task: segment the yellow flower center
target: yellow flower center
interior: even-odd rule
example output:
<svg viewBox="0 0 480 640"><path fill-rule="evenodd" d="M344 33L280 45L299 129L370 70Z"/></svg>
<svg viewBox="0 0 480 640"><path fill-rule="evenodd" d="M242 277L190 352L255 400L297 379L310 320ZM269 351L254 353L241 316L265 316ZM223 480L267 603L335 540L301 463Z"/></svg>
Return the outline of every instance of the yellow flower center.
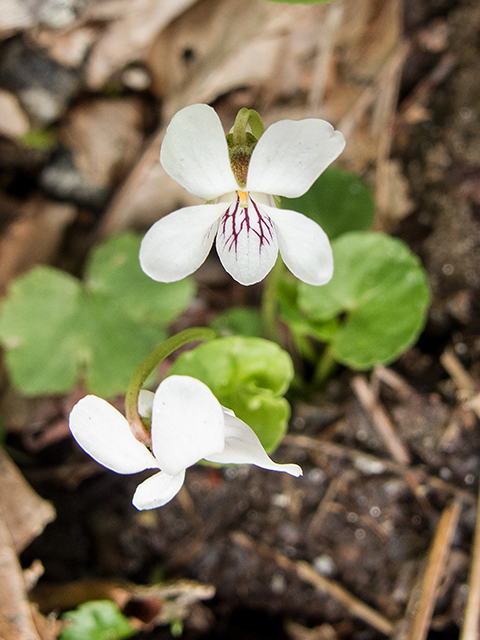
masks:
<svg viewBox="0 0 480 640"><path fill-rule="evenodd" d="M248 193L247 191L237 190L237 192L240 202L240 206L244 208L248 206L247 201Z"/></svg>

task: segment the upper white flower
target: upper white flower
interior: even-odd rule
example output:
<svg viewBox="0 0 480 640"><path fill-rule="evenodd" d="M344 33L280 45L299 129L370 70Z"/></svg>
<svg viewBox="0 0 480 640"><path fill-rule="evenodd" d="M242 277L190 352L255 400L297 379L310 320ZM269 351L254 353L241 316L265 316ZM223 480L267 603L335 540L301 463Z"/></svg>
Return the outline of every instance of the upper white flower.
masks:
<svg viewBox="0 0 480 640"><path fill-rule="evenodd" d="M245 185L239 185L232 170L226 138L219 118L212 108L204 104L194 104L179 111L168 126L161 149L160 160L166 172L193 195L214 203L185 207L159 220L146 234L140 250L141 267L151 278L165 283L179 280L195 271L206 259L215 238L218 255L226 271L241 284L250 285L262 280L274 266L279 250L285 263L295 276L309 284L316 285L326 284L333 275L333 256L328 238L319 225L298 212L280 209L275 206L273 195L294 198L303 195L328 165L338 157L345 145L344 137L327 122L319 119L307 119L298 121L284 120L271 125L259 139L248 162Z"/></svg>
<svg viewBox="0 0 480 640"><path fill-rule="evenodd" d="M120 474L130 474L149 469L162 469L138 486L133 498L133 505L141 510L163 506L175 496L183 485L186 468L203 459L219 464L253 464L266 469L285 472L297 477L303 474L301 468L295 464L277 464L270 459L253 430L227 409L223 408L208 387L198 380L187 376L172 375L161 382L155 394L143 390L140 395L139 411L145 416L151 412L152 452L134 437L126 419L121 413L106 401L93 395L86 396L76 404L70 415L70 429L76 441L91 457L104 466Z"/></svg>

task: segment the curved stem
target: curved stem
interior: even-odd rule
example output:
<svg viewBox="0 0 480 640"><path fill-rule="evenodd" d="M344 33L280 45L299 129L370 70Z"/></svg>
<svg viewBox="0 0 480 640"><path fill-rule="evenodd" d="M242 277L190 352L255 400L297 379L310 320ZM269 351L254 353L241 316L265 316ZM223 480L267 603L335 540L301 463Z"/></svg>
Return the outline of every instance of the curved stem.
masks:
<svg viewBox="0 0 480 640"><path fill-rule="evenodd" d="M126 416L133 433L138 440L144 444L150 445L151 440L150 435L145 428L138 413L138 397L141 389L148 377L157 366L166 358L177 349L190 342L197 341L207 341L213 339L217 336L216 332L211 329L205 328L192 328L181 332L171 337L154 350L136 369L129 383L125 400Z"/></svg>
<svg viewBox="0 0 480 640"><path fill-rule="evenodd" d="M234 146L238 146L246 144L246 132L248 124L249 116L249 109L243 107L238 113L235 119L233 130L233 142Z"/></svg>
<svg viewBox="0 0 480 640"><path fill-rule="evenodd" d="M265 131L262 119L257 111L243 107L238 113L236 117L233 129L233 142L234 146L242 146L246 144L246 135L247 127L249 124L253 135L258 141Z"/></svg>

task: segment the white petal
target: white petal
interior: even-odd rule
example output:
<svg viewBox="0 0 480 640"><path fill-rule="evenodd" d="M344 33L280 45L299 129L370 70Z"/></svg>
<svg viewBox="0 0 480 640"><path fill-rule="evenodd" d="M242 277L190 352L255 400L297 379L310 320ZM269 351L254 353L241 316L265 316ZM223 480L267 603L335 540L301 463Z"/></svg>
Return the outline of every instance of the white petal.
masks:
<svg viewBox="0 0 480 640"><path fill-rule="evenodd" d="M296 477L303 475L302 468L295 464L278 464L272 461L265 451L254 431L245 423L225 411L225 449L220 453L206 457L207 461L223 464L252 464L268 470L285 472Z"/></svg>
<svg viewBox="0 0 480 640"><path fill-rule="evenodd" d="M319 225L304 215L294 211L279 209L263 205L262 206L273 220L281 255L286 265L296 277L308 284L315 285L323 285L331 280L333 273L333 256L330 242L327 235Z"/></svg>
<svg viewBox="0 0 480 640"><path fill-rule="evenodd" d="M187 207L174 212L161 219L152 226L143 239L140 250L140 263L144 272L153 279L162 282L171 282L180 280L194 272L205 260L211 248L218 224L218 220L227 207L223 202L218 204L209 204Z"/></svg>
<svg viewBox="0 0 480 640"><path fill-rule="evenodd" d="M212 200L238 187L230 166L229 154L224 131L219 118L212 108L204 104L194 104L183 109L174 116L167 128L161 149L160 160L167 173L192 194L206 200Z"/></svg>
<svg viewBox="0 0 480 640"><path fill-rule="evenodd" d="M184 482L185 470L177 475L173 476L163 472L157 473L141 483L137 488L133 497L132 502L135 507L140 510L151 509L163 506L171 500L180 490Z"/></svg>
<svg viewBox="0 0 480 640"><path fill-rule="evenodd" d="M220 220L217 235L216 246L219 257L226 271L242 285L249 285L257 283L265 277L274 266L278 253L278 246L272 221L266 212L262 215L261 207L249 197L248 202L248 207L241 207L238 196L236 202L232 204Z"/></svg>
<svg viewBox="0 0 480 640"><path fill-rule="evenodd" d="M255 147L250 160L246 188L248 190L294 198L304 194L327 166L337 158L344 148L345 142L343 135L327 122L319 119L306 119L298 121L283 120L273 124L265 132Z"/></svg>
<svg viewBox="0 0 480 640"><path fill-rule="evenodd" d="M150 419L151 418L153 402L154 397L154 393L147 390L142 389L139 393L137 407L138 405L138 412L141 417Z"/></svg>
<svg viewBox="0 0 480 640"><path fill-rule="evenodd" d="M135 439L124 416L105 400L89 394L76 404L70 414L69 426L73 436L77 442L91 457L104 466L120 474L127 474L134 473L151 468L159 468L156 460L145 446Z"/></svg>
<svg viewBox="0 0 480 640"><path fill-rule="evenodd" d="M170 475L175 475L209 455L221 451L224 446L224 419L221 405L207 386L198 380L187 376L172 375L164 380L159 386L155 394L152 417L152 449L161 469Z"/></svg>

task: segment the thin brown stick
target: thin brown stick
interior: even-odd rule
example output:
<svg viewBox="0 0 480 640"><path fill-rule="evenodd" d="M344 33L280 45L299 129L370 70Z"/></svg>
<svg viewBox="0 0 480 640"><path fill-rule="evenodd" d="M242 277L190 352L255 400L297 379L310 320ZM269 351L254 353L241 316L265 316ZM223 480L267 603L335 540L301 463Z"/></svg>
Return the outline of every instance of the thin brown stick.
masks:
<svg viewBox="0 0 480 640"><path fill-rule="evenodd" d="M479 489L478 499L476 523L471 562L471 567L469 579L469 589L463 624L460 636L460 640L478 640L479 636L480 618L480 491Z"/></svg>
<svg viewBox="0 0 480 640"><path fill-rule="evenodd" d="M441 363L456 384L459 392L466 396L465 399L472 397L476 390L476 386L472 378L455 355L451 349L446 349L443 353L440 358Z"/></svg>
<svg viewBox="0 0 480 640"><path fill-rule="evenodd" d="M405 399L410 397L416 392L400 375L391 369L378 364L373 371L372 377L380 380L396 392L400 399Z"/></svg>
<svg viewBox="0 0 480 640"><path fill-rule="evenodd" d="M304 561L294 561L263 543L258 543L242 532L232 532L231 537L235 543L242 547L250 549L273 559L282 568L295 571L299 578L313 586L320 591L326 593L342 604L352 615L361 619L385 635L389 635L393 629L392 623L381 614L358 599L338 583L328 579L316 572L310 564Z"/></svg>
<svg viewBox="0 0 480 640"><path fill-rule="evenodd" d="M429 629L441 579L444 573L452 541L457 525L461 509L461 502L453 501L449 506L445 508L440 519L428 556L428 561L422 582L421 595L413 622L407 640L425 640Z"/></svg>
<svg viewBox="0 0 480 640"><path fill-rule="evenodd" d="M381 473L390 472L405 477L407 471L416 476L420 476L425 484L438 490L444 491L467 504L474 505L477 499L468 492L453 484L435 476L427 475L423 468L413 467L408 469L396 462L369 454L357 449L343 445L306 436L289 434L284 437L283 443L294 446L298 446L323 455L348 458L361 470L364 463L374 469L373 473Z"/></svg>
<svg viewBox="0 0 480 640"><path fill-rule="evenodd" d="M333 479L318 506L315 513L312 518L307 531L307 536L315 535L320 529L324 519L331 507L332 502L334 501L338 493L343 490L348 480L348 477L351 472L345 471L338 477Z"/></svg>
<svg viewBox="0 0 480 640"><path fill-rule="evenodd" d="M364 376L355 376L352 381L352 387L359 401L372 420L373 424L383 441L388 450L396 461L407 466L411 463L411 456L396 432L391 422L386 413L370 389Z"/></svg>
<svg viewBox="0 0 480 640"><path fill-rule="evenodd" d="M388 162L393 136L401 74L402 69L410 47L410 43L404 43L399 45L398 49L393 55L380 84L380 97L377 102L372 124L373 134L378 136L377 157L377 166L375 184L375 198L380 216L388 212L389 200L389 181L388 176L389 166Z"/></svg>

